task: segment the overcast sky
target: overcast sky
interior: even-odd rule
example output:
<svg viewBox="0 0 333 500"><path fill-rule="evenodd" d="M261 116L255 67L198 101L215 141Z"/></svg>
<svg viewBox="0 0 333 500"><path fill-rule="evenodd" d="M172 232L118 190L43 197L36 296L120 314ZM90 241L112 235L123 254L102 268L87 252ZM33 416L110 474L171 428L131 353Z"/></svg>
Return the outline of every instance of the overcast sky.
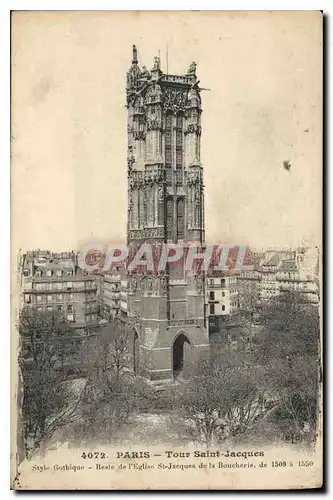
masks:
<svg viewBox="0 0 333 500"><path fill-rule="evenodd" d="M169 73L184 73L192 61L197 61L197 74L202 86L211 90L203 92L202 139L202 161L204 169L206 205L206 241L250 245L255 247L294 246L301 242L316 243L320 238L321 190L322 93L322 21L319 13L72 13L22 12L13 15L12 126L12 207L14 249L47 248L56 250L78 248L81 243L100 241L125 241L127 191L125 75L131 63L133 42L137 45L140 64L152 68L154 56L160 51L162 70L166 70L166 45L169 53ZM282 165L288 159L292 168L288 172Z"/></svg>

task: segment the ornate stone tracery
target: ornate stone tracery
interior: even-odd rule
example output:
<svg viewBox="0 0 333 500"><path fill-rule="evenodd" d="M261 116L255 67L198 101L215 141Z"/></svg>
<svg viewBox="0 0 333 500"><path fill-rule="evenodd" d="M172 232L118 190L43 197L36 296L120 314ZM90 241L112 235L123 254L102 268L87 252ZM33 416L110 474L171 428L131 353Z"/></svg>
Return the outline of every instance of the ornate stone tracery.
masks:
<svg viewBox="0 0 333 500"><path fill-rule="evenodd" d="M198 135L199 137L201 134L201 126L196 124L188 124L186 130L185 129L185 134L194 133Z"/></svg>
<svg viewBox="0 0 333 500"><path fill-rule="evenodd" d="M196 170L192 170L187 173L187 183L189 186L193 186L202 184L202 175L201 170Z"/></svg>
<svg viewBox="0 0 333 500"><path fill-rule="evenodd" d="M187 99L187 90L185 89L166 88L164 91L164 110L171 110L174 114L180 111L184 111Z"/></svg>
<svg viewBox="0 0 333 500"><path fill-rule="evenodd" d="M140 171L136 171L132 170L131 173L131 175L129 181L129 186L131 190L139 188L143 186L144 184L144 173Z"/></svg>
<svg viewBox="0 0 333 500"><path fill-rule="evenodd" d="M161 86L155 82L151 82L146 91L145 96L146 104L156 104L162 101L162 93Z"/></svg>
<svg viewBox="0 0 333 500"><path fill-rule="evenodd" d="M133 135L134 139L137 140L145 140L146 136L146 132L144 131L135 131Z"/></svg>
<svg viewBox="0 0 333 500"><path fill-rule="evenodd" d="M155 119L148 119L147 122L147 129L148 131L155 130L159 130L161 127L161 123L158 119L154 118Z"/></svg>

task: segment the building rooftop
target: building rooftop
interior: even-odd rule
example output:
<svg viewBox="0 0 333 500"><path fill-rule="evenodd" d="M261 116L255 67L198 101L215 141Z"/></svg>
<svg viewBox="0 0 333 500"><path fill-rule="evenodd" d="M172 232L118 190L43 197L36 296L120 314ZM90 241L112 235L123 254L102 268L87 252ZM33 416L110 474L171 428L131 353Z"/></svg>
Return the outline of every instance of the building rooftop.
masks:
<svg viewBox="0 0 333 500"><path fill-rule="evenodd" d="M282 261L280 266L279 267L279 271L292 272L297 272L298 270L295 260L291 260L287 259L289 260L284 260Z"/></svg>
<svg viewBox="0 0 333 500"><path fill-rule="evenodd" d="M278 253L276 253L267 261L262 263L262 266L270 266L275 267L279 265L280 263L280 257Z"/></svg>

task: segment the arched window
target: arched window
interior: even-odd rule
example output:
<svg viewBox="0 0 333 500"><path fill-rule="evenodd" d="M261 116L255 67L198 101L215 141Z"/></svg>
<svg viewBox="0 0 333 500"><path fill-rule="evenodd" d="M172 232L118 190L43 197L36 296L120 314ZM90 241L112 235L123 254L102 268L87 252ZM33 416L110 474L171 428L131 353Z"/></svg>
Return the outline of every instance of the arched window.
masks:
<svg viewBox="0 0 333 500"><path fill-rule="evenodd" d="M165 158L166 178L167 184L172 184L172 116L171 112L166 114L165 127Z"/></svg>
<svg viewBox="0 0 333 500"><path fill-rule="evenodd" d="M185 199L181 198L177 200L177 238L180 239L184 239L184 200Z"/></svg>
<svg viewBox="0 0 333 500"><path fill-rule="evenodd" d="M159 225L163 225L164 223L164 189L161 185L158 190L158 223Z"/></svg>
<svg viewBox="0 0 333 500"><path fill-rule="evenodd" d="M142 217L143 215L141 211L142 206L141 203L141 193L139 189L137 192L137 205L138 223L138 227L141 227L142 221Z"/></svg>
<svg viewBox="0 0 333 500"><path fill-rule="evenodd" d="M139 217L138 210L138 191L139 190L135 189L132 194L133 207L132 216L132 226L133 228L137 228L138 226L138 215Z"/></svg>
<svg viewBox="0 0 333 500"><path fill-rule="evenodd" d="M182 167L183 161L182 162L183 156L183 118L182 114L178 114L176 120L176 164L177 168Z"/></svg>
<svg viewBox="0 0 333 500"><path fill-rule="evenodd" d="M199 161L200 161L200 137L198 136L196 136L195 145L195 152L196 160Z"/></svg>
<svg viewBox="0 0 333 500"><path fill-rule="evenodd" d="M153 156L155 156L157 153L157 133L156 131L152 131L151 134L150 150L150 154Z"/></svg>
<svg viewBox="0 0 333 500"><path fill-rule="evenodd" d="M152 225L155 225L156 221L156 192L155 187L152 187L151 190L151 198L150 196L151 202L151 206L152 214L151 212Z"/></svg>
<svg viewBox="0 0 333 500"><path fill-rule="evenodd" d="M182 173L183 167L183 115L178 113L176 120L176 181L177 185L182 185L183 181L183 171Z"/></svg>
<svg viewBox="0 0 333 500"><path fill-rule="evenodd" d="M167 221L166 220L167 228L167 239L171 239L172 237L173 216L173 202L172 198L168 198L166 203Z"/></svg>
<svg viewBox="0 0 333 500"><path fill-rule="evenodd" d="M147 191L145 190L142 194L143 215L143 226L146 226L148 223L148 218L147 195ZM146 187L145 189L147 189Z"/></svg>

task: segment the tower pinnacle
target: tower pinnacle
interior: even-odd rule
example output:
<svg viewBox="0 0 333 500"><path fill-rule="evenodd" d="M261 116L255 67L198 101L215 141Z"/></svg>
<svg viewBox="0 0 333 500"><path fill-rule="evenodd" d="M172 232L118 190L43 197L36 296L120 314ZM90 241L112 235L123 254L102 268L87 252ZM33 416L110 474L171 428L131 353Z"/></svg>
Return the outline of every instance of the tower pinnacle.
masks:
<svg viewBox="0 0 333 500"><path fill-rule="evenodd" d="M136 45L133 44L132 49L132 64L138 64L138 57Z"/></svg>

